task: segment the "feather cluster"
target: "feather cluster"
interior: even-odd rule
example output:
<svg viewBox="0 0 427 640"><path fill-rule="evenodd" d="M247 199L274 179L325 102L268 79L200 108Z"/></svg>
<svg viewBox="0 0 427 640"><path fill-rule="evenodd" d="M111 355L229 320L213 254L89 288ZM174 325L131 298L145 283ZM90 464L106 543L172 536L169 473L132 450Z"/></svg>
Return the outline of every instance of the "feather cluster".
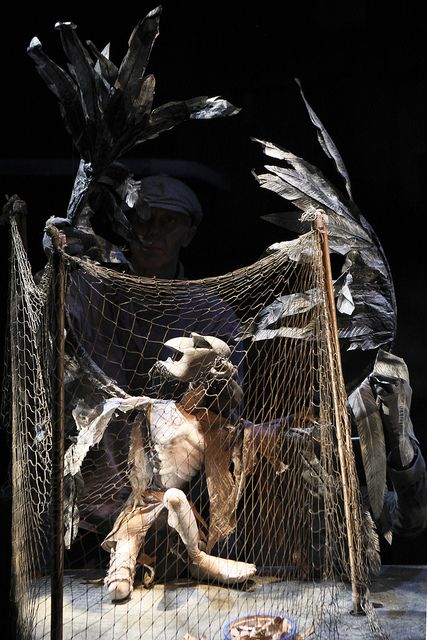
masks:
<svg viewBox="0 0 427 640"><path fill-rule="evenodd" d="M309 222L304 222L314 210L323 209L328 217L328 230L330 250L345 257L341 275L335 283L339 336L347 345L348 350L358 349L368 350L392 344L396 333L396 303L391 272L381 244L374 230L359 210L352 197L349 177L343 161L332 139L300 90L312 122L317 128L319 141L327 156L334 161L335 167L345 183L345 195L325 177L318 168L284 148L263 140L253 139L261 144L265 155L283 161L284 166L266 165L267 173L256 173L255 176L261 186L276 193L294 205L304 213L299 217L297 211L272 214L263 218L299 234L309 231Z"/></svg>
<svg viewBox="0 0 427 640"><path fill-rule="evenodd" d="M80 205L90 183L99 178L107 167L137 145L189 119L205 119L233 115L240 110L223 99L201 96L187 100L170 102L153 109L155 86L154 76L145 74L153 45L159 31L159 23L162 7L158 6L148 13L135 27L128 41L128 49L120 65L116 66L109 58L109 44L101 52L90 40L84 45L77 35L76 25L70 22L57 23L63 49L68 60L68 71L64 70L46 55L39 40L33 37L27 51L35 63L37 71L58 100L62 118L82 159L83 177L75 188L67 216L72 224L80 213Z"/></svg>

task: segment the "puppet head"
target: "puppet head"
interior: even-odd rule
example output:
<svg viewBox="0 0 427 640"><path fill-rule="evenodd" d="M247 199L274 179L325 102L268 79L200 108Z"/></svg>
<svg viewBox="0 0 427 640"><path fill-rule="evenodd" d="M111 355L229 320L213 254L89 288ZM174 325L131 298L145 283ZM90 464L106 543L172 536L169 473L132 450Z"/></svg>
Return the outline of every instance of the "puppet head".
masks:
<svg viewBox="0 0 427 640"><path fill-rule="evenodd" d="M203 336L193 332L190 337L184 337L173 338L165 342L165 346L174 352L173 357L169 357L165 360L160 360L154 365L153 369L167 379L171 379L186 383L194 382L199 379L209 379L217 377L218 375L230 377L234 372L234 367L230 361L231 351L227 344L222 340L213 336Z"/></svg>

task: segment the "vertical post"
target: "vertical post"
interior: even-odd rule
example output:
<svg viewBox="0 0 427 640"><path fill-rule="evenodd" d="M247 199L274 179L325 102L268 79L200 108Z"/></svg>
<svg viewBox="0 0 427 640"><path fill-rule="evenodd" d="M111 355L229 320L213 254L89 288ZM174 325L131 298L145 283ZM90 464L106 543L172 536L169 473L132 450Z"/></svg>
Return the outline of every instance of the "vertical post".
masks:
<svg viewBox="0 0 427 640"><path fill-rule="evenodd" d="M350 571L350 577L352 588L353 613L362 613L360 586L356 569L356 541L353 521L355 514L351 509L351 491L348 470L348 462L345 455L345 443L348 438L349 429L347 413L342 411L339 393L341 388L345 394L336 315L332 275L327 228L327 216L321 209L317 214L314 223L315 230L319 233L322 255L324 282L326 293L331 335L331 340L326 341L330 370L333 377L332 384L332 397L334 412L343 492L348 544Z"/></svg>
<svg viewBox="0 0 427 640"><path fill-rule="evenodd" d="M65 294L65 275L63 255L60 235L56 229L51 231L52 240L55 249L53 257L52 310L52 422L52 468L51 513L52 560L51 573L51 640L63 640L63 589L64 567L64 372L65 328L64 316Z"/></svg>
<svg viewBox="0 0 427 640"><path fill-rule="evenodd" d="M18 290L17 284L15 243L17 226L15 218L11 215L10 223L9 263L10 269L7 320L8 333L7 338L8 343L5 343L5 356L9 358L8 366L11 374L11 397L10 401L11 421L11 483L12 495L10 508L11 526L11 539L7 541L11 548L11 556L10 603L10 633L18 637L22 627L22 617L18 608L18 581L22 574L18 559L19 554L15 542L22 533L20 531L18 510L12 507L19 494L21 487L19 468L19 449L18 422L16 400L18 394L16 378L12 373L19 370L20 365L19 350L15 348L17 343L16 336L18 321Z"/></svg>

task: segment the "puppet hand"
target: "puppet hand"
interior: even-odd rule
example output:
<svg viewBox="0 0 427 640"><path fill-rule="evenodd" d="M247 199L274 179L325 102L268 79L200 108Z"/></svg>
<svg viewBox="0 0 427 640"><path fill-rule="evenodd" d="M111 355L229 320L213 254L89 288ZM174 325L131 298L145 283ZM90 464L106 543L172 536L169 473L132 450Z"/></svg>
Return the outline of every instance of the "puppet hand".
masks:
<svg viewBox="0 0 427 640"><path fill-rule="evenodd" d="M52 236L46 231L49 226L55 227L64 237L65 244L64 246L66 253L73 256L86 254L91 248L98 246L94 235L80 230L73 226L66 218L56 217L50 217L45 224L45 232L43 238L43 247L45 254L49 257L53 252Z"/></svg>

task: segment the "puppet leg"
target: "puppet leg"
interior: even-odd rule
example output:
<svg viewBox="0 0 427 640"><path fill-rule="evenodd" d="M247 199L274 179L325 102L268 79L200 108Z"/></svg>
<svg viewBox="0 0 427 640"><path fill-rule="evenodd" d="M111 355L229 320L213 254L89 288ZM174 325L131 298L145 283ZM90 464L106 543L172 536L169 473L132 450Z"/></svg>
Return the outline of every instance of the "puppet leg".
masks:
<svg viewBox="0 0 427 640"><path fill-rule="evenodd" d="M122 600L128 597L132 591L137 559L140 550L148 530L156 519L164 506L163 502L157 498L153 498L153 502L135 508L119 515L111 532L103 542L102 547L110 552L110 562L108 571L104 581L113 600Z"/></svg>
<svg viewBox="0 0 427 640"><path fill-rule="evenodd" d="M209 555L199 549L199 534L196 520L186 496L181 490L173 488L166 491L163 497L164 504L168 510L168 524L177 531L187 548L191 562L190 569L194 577L201 579L214 579L226 583L243 582L256 573L256 566L252 564L221 558Z"/></svg>

